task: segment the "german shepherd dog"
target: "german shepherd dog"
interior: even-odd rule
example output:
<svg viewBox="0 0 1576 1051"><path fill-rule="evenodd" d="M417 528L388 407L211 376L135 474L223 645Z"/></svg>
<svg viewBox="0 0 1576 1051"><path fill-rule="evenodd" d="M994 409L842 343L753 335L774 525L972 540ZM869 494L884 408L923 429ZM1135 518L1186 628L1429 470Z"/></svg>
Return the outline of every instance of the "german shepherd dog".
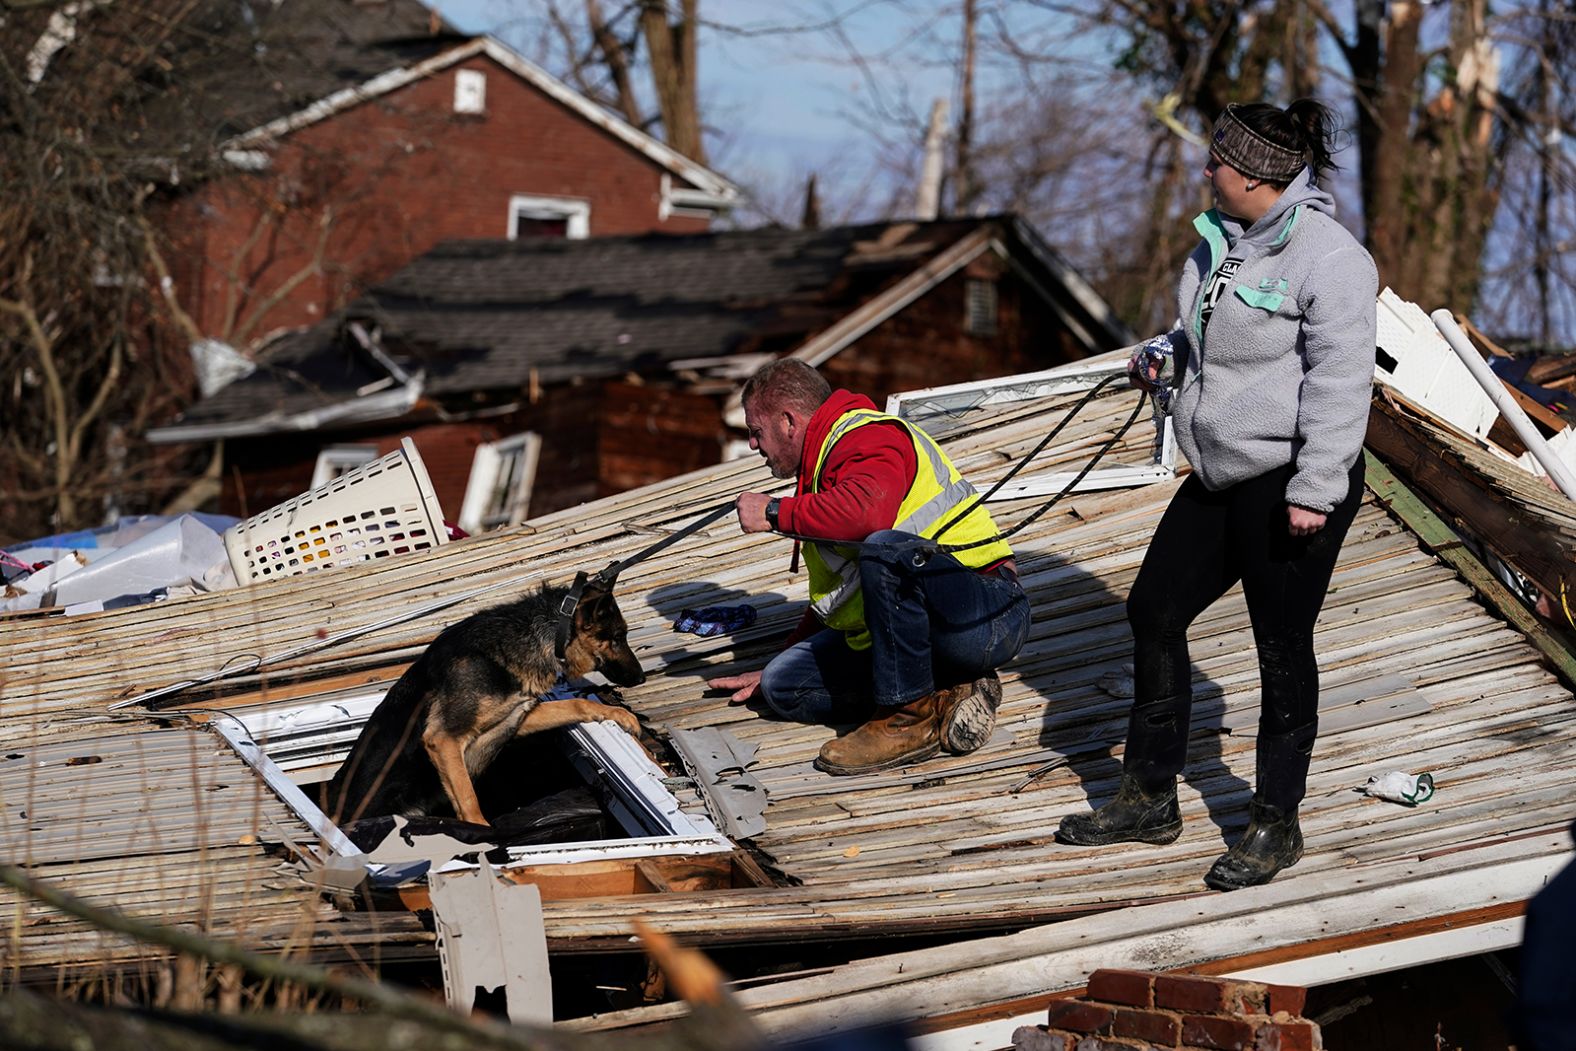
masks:
<svg viewBox="0 0 1576 1051"><path fill-rule="evenodd" d="M485 609L445 629L391 688L374 711L338 772L322 791L323 810L339 824L366 817L395 815L413 817L442 812L445 800L463 821L486 825L473 782L515 737L586 721L613 721L638 738L641 729L635 715L624 709L581 698L540 702L562 673L573 679L595 670L619 686L637 686L646 678L626 639L627 627L610 590L587 590L576 608L563 661L554 656L559 607L569 588L546 586L516 601Z"/></svg>

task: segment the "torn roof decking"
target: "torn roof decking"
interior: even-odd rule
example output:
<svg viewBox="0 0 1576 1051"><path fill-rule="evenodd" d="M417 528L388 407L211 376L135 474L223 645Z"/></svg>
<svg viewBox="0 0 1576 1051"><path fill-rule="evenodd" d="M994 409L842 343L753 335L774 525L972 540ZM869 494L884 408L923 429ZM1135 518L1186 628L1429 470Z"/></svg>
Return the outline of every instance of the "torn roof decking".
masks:
<svg viewBox="0 0 1576 1051"><path fill-rule="evenodd" d="M220 738L203 730L105 722L91 718L45 744L13 741L0 755L0 837L5 861L100 905L111 905L146 920L173 925L195 925L215 934L240 938L254 948L278 953L311 945L319 958L367 958L397 939L426 948L420 928L395 915L340 914L290 870L275 848L287 844L312 844L314 835ZM100 975L106 962L160 956L161 951L103 932L2 887L0 898L14 924L0 947L0 963L30 972L56 967L62 977ZM4 709L9 717L24 706L8 692Z"/></svg>
<svg viewBox="0 0 1576 1051"><path fill-rule="evenodd" d="M1013 540L1034 610L1033 637L1005 673L998 735L982 751L887 774L834 780L809 765L831 730L777 722L703 692L702 678L760 665L803 608L803 575L790 576L788 541L740 535L729 519L622 573L619 598L649 679L623 696L658 728L718 725L760 748L753 774L770 790L766 832L752 841L795 886L549 902L545 908L549 943L557 950L627 948L631 917L641 915L699 945L955 930L973 933L1105 911L1073 922L1105 930L1135 905L1203 895L1202 872L1244 822L1252 775L1258 667L1239 591L1209 609L1192 630L1198 701L1183 803L1185 834L1169 847L1070 848L1050 842L1057 819L1113 792L1128 703L1099 685L1131 658L1123 604L1148 538L1176 483L1072 496ZM1524 639L1484 606L1391 515L1369 500L1347 540L1317 632L1326 706L1304 816L1308 855L1256 896L1263 906L1342 893L1355 880L1405 896L1423 858L1452 857L1451 865L1498 865L1501 849L1553 860L1569 852L1563 831L1576 790L1576 705ZM489 585L602 568L745 488L786 490L755 461L729 464L400 560L83 618L16 620L0 639L6 671L0 733L6 751L136 731L67 721L135 693L212 671L243 654L267 655ZM442 627L510 593L506 589L222 685L231 706L390 679ZM1048 430L1077 396L979 410L936 430L975 482L989 483ZM1134 393L1101 396L1035 466L1076 469L1128 414ZM681 608L750 600L762 618L737 640L674 634L670 624ZM1355 795L1368 776L1394 769L1434 773L1439 793L1415 811ZM1453 913L1454 903L1413 894L1409 921ZM1129 435L1121 461L1142 462L1149 432L1142 424ZM992 505L1002 525L1017 523L1039 500ZM1070 761L1010 795L1029 774L1064 756ZM1185 941L1190 912L1167 912ZM212 691L191 690L180 702L195 705ZM1531 891L1507 882L1515 901Z"/></svg>
<svg viewBox="0 0 1576 1051"><path fill-rule="evenodd" d="M1385 390L1377 400L1370 424L1369 442L1435 506L1448 508L1447 517L1557 598L1576 564L1576 504L1543 478L1537 477L1487 448L1481 442L1428 415L1400 395Z"/></svg>

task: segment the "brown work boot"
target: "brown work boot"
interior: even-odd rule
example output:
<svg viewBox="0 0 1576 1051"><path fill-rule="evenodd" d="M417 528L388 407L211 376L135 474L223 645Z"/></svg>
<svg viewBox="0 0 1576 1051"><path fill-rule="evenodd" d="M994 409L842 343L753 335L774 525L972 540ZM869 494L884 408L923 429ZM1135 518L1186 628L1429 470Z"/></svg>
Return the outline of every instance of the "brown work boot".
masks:
<svg viewBox="0 0 1576 1051"><path fill-rule="evenodd" d="M996 713L1002 697L1001 684L995 672L991 671L979 679L937 693L941 725L940 736L943 747L951 754L964 755L979 749L989 740L996 724Z"/></svg>
<svg viewBox="0 0 1576 1051"><path fill-rule="evenodd" d="M940 693L931 693L902 706L881 706L870 720L845 736L828 741L822 748L814 764L818 769L834 775L852 775L880 771L927 759L938 754L941 748L937 699Z"/></svg>

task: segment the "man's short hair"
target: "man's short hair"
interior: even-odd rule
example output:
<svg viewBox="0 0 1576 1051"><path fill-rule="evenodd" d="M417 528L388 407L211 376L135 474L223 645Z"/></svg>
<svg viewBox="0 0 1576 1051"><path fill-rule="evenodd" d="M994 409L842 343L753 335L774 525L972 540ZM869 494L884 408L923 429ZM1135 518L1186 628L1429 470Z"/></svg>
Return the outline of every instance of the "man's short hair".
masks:
<svg viewBox="0 0 1576 1051"><path fill-rule="evenodd" d="M754 403L767 411L791 407L811 416L831 395L831 387L816 369L796 358L781 358L769 362L757 370L746 382L741 392L741 404L748 405Z"/></svg>

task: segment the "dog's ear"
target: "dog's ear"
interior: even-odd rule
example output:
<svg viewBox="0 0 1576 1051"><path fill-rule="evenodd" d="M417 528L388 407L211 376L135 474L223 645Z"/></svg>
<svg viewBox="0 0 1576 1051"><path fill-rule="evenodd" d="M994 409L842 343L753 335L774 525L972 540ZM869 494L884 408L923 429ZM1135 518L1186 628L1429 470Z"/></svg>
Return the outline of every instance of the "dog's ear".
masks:
<svg viewBox="0 0 1576 1051"><path fill-rule="evenodd" d="M582 593L574 615L576 624L582 625L594 622L601 616L604 605L612 599L612 592L606 585L594 580L588 582Z"/></svg>

